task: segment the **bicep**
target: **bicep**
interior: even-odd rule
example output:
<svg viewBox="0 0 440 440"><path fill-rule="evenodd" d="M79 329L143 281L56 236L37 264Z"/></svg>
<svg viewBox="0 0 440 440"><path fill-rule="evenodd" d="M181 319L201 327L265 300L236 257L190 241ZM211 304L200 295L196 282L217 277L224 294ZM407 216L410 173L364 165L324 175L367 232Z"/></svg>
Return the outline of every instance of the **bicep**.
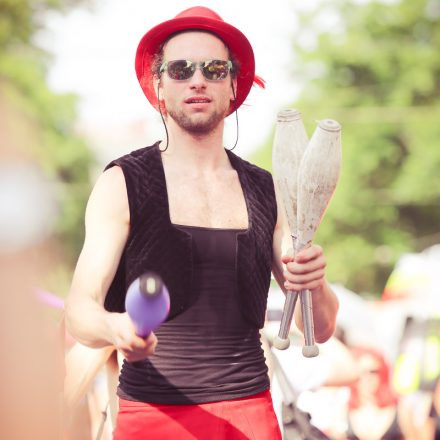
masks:
<svg viewBox="0 0 440 440"><path fill-rule="evenodd" d="M87 205L85 219L85 240L74 274L70 294L71 298L89 296L101 304L104 302L105 296L116 272L129 232L129 210L125 182L122 170L118 167L113 167L102 174L98 180L92 192Z"/></svg>

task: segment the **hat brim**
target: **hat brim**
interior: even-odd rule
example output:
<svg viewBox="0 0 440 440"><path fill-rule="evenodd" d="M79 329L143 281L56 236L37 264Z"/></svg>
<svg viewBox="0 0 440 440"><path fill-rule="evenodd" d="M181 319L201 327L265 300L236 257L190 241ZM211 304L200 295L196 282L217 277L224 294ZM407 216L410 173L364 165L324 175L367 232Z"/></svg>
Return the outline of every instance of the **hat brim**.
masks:
<svg viewBox="0 0 440 440"><path fill-rule="evenodd" d="M237 76L237 88L235 101L231 102L231 106L228 115L237 109L241 105L248 95L253 83L255 74L255 63L253 50L248 40L243 33L236 28L221 20L204 17L187 17L175 18L164 22L156 26L147 32L142 38L137 49L135 61L135 68L138 80L144 93L151 104L158 110L158 102L154 85L154 77L151 67L155 56L158 52L162 43L170 36L177 32L187 30L201 30L208 31L218 36L227 46L239 64L239 72Z"/></svg>

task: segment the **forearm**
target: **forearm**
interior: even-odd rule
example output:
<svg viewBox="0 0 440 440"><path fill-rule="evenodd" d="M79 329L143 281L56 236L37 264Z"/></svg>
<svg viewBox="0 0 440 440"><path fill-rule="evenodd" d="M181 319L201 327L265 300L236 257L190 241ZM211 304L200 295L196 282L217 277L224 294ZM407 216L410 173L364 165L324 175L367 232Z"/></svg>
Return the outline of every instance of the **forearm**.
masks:
<svg viewBox="0 0 440 440"><path fill-rule="evenodd" d="M108 346L113 344L112 339L111 327L110 323L112 313L105 311L103 307L91 297L79 297L71 298L66 301L66 327L70 334L79 342L87 346L94 348L98 348Z"/></svg>
<svg viewBox="0 0 440 440"><path fill-rule="evenodd" d="M337 313L339 306L338 299L328 284L324 281L322 285L312 291L313 314L314 328L314 332L315 338L318 343L322 343L328 340L333 334L335 330ZM301 308L298 303L295 312L295 320L298 327L303 332L303 325L301 313Z"/></svg>

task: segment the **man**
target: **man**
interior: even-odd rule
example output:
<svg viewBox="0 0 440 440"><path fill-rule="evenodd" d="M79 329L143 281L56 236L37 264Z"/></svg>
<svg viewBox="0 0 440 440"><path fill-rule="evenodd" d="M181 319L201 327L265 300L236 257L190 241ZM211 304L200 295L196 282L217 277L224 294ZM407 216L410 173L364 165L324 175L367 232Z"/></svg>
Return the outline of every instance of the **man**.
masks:
<svg viewBox="0 0 440 440"><path fill-rule="evenodd" d="M224 118L238 108L246 97L255 78L253 49L244 35L208 8L194 7L151 29L141 40L136 57L136 71L142 88L148 99L164 117L168 140L136 151L109 164L92 191L86 212L86 238L75 272L67 305L67 327L79 341L91 347L114 345L125 357L118 390L120 406L114 439L195 439L276 439L280 436L269 392L269 382L258 330L263 326L271 270L283 289L309 289L313 292L316 341L323 342L333 334L338 301L324 279L325 261L321 247L313 245L293 258L282 254L282 245L289 242L282 208L276 197L272 178L269 173L244 161L223 147ZM167 322L145 339L136 336L134 327L124 310L124 295L129 284L146 270L156 271L162 277L170 292L171 307ZM301 317L297 315L297 323L301 329Z"/></svg>

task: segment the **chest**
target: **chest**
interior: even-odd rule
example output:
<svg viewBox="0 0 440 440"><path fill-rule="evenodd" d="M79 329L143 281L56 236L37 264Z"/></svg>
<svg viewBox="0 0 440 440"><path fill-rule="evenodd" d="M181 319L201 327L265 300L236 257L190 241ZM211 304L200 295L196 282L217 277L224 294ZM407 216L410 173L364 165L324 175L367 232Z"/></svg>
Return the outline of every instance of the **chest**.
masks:
<svg viewBox="0 0 440 440"><path fill-rule="evenodd" d="M193 177L174 175L166 176L169 211L171 222L175 224L199 226L214 228L246 229L248 225L248 213L244 193L236 170L232 170L218 175Z"/></svg>

